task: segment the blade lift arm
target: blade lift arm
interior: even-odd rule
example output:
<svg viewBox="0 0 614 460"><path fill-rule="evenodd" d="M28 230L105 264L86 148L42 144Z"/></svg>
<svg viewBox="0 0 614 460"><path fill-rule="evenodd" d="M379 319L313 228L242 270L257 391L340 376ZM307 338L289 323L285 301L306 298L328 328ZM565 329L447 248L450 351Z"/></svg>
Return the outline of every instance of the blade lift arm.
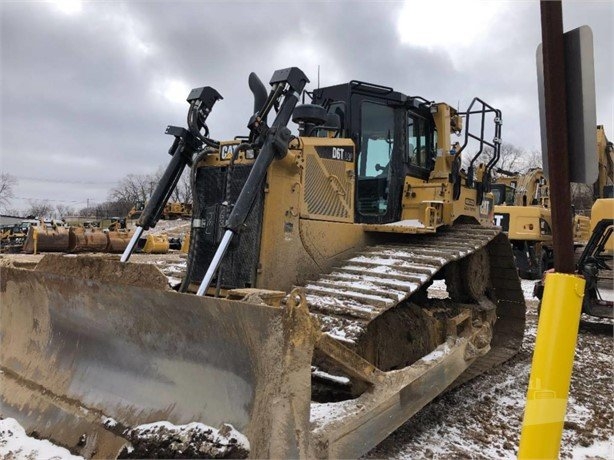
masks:
<svg viewBox="0 0 614 460"><path fill-rule="evenodd" d="M304 73L295 67L275 71L270 82L272 88L267 99L260 110L252 116L248 125L250 132L250 142L261 145L260 151L227 221L225 226L226 230L201 283L197 292L198 297L205 295L213 279L234 236L239 233L246 220L255 200L257 193L265 179L268 168L276 157L280 159L287 155L288 144L291 138L291 134L287 126L293 111L308 80ZM281 97L283 97L279 110L270 128L266 124L266 118L271 109L279 104Z"/></svg>
<svg viewBox="0 0 614 460"><path fill-rule="evenodd" d="M188 96L187 100L190 104L187 119L188 129L172 126L168 126L165 133L174 136L174 141L168 152L172 157L162 177L156 187L137 223L137 227L129 243L121 257L120 262L127 262L135 248L143 232L154 227L159 220L166 204L177 184L187 164L191 166L194 153L202 149L203 145L212 146L219 146L219 143L208 138L209 131L205 122L214 104L223 98L216 90L210 87L194 88Z"/></svg>

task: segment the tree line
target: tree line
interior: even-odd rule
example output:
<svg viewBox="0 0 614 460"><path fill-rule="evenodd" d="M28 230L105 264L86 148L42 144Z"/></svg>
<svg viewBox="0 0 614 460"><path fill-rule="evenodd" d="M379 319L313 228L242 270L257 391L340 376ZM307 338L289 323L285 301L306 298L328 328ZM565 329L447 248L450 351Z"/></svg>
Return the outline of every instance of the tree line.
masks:
<svg viewBox="0 0 614 460"><path fill-rule="evenodd" d="M0 211L4 214L24 217L29 216L61 219L67 216L89 217L97 219L103 219L113 217L125 217L132 207L140 203L145 203L151 196L163 173L162 168L151 174L129 174L120 180L116 186L110 189L106 201L83 207L76 207L61 203L55 205L49 200L29 200L27 208L20 210L10 207L14 194L14 189L18 182L15 177L7 173L0 173ZM184 172L171 196L170 201L186 203L192 203L192 197L189 170Z"/></svg>

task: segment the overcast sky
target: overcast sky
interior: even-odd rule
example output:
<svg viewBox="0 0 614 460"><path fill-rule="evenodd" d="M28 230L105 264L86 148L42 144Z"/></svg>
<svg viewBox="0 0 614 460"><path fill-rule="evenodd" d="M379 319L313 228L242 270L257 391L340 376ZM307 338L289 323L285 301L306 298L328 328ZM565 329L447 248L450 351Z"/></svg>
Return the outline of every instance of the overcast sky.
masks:
<svg viewBox="0 0 614 460"><path fill-rule="evenodd" d="M540 149L535 53L541 38L538 1L464 1L410 0L403 2L330 1L296 2L284 1L96 2L66 1L0 1L1 85L0 140L1 170L19 179L11 208L28 208L28 200L46 200L78 208L106 200L109 190L126 174L152 173L170 160L166 152L173 138L163 134L167 124L184 125L188 106L185 99L191 88L208 85L217 89L225 98L215 106L208 122L213 138L222 139L245 133L253 102L247 84L248 73L255 71L266 84L275 69L299 66L316 86L319 64L321 87L357 79L394 87L398 91L465 108L475 95L503 110L503 140L529 150ZM604 124L611 140L614 136L613 41L614 1L563 2L565 31L587 23L594 33L598 124Z"/></svg>

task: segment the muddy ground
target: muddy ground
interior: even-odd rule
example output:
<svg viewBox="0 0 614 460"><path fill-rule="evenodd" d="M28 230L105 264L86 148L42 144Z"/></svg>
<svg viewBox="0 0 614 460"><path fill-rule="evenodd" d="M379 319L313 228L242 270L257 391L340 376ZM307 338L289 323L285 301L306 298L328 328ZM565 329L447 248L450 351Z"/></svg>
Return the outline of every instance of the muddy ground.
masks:
<svg viewBox="0 0 614 460"><path fill-rule="evenodd" d="M525 336L520 353L503 365L472 381L436 399L369 453L364 458L396 458L429 459L469 458L473 459L516 458L533 349L537 327L537 301L531 297L532 281L522 281L527 303L527 319ZM614 398L614 380L613 327L611 321L594 319L583 315L576 350L567 414L561 446L561 458L601 458L614 459Z"/></svg>

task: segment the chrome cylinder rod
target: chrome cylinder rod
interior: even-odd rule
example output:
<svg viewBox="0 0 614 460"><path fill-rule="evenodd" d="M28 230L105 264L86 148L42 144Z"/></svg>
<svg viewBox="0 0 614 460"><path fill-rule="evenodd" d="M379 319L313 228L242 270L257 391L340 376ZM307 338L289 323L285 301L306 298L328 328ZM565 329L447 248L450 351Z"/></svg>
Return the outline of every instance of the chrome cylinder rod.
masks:
<svg viewBox="0 0 614 460"><path fill-rule="evenodd" d="M214 256L202 281L196 294L199 296L203 296L206 292L210 285L214 275L218 269L230 243L234 234L231 230L226 230L222 240Z"/></svg>
<svg viewBox="0 0 614 460"><path fill-rule="evenodd" d="M123 253L119 261L123 263L127 262L143 232L143 227L137 226L135 231L129 243Z"/></svg>

